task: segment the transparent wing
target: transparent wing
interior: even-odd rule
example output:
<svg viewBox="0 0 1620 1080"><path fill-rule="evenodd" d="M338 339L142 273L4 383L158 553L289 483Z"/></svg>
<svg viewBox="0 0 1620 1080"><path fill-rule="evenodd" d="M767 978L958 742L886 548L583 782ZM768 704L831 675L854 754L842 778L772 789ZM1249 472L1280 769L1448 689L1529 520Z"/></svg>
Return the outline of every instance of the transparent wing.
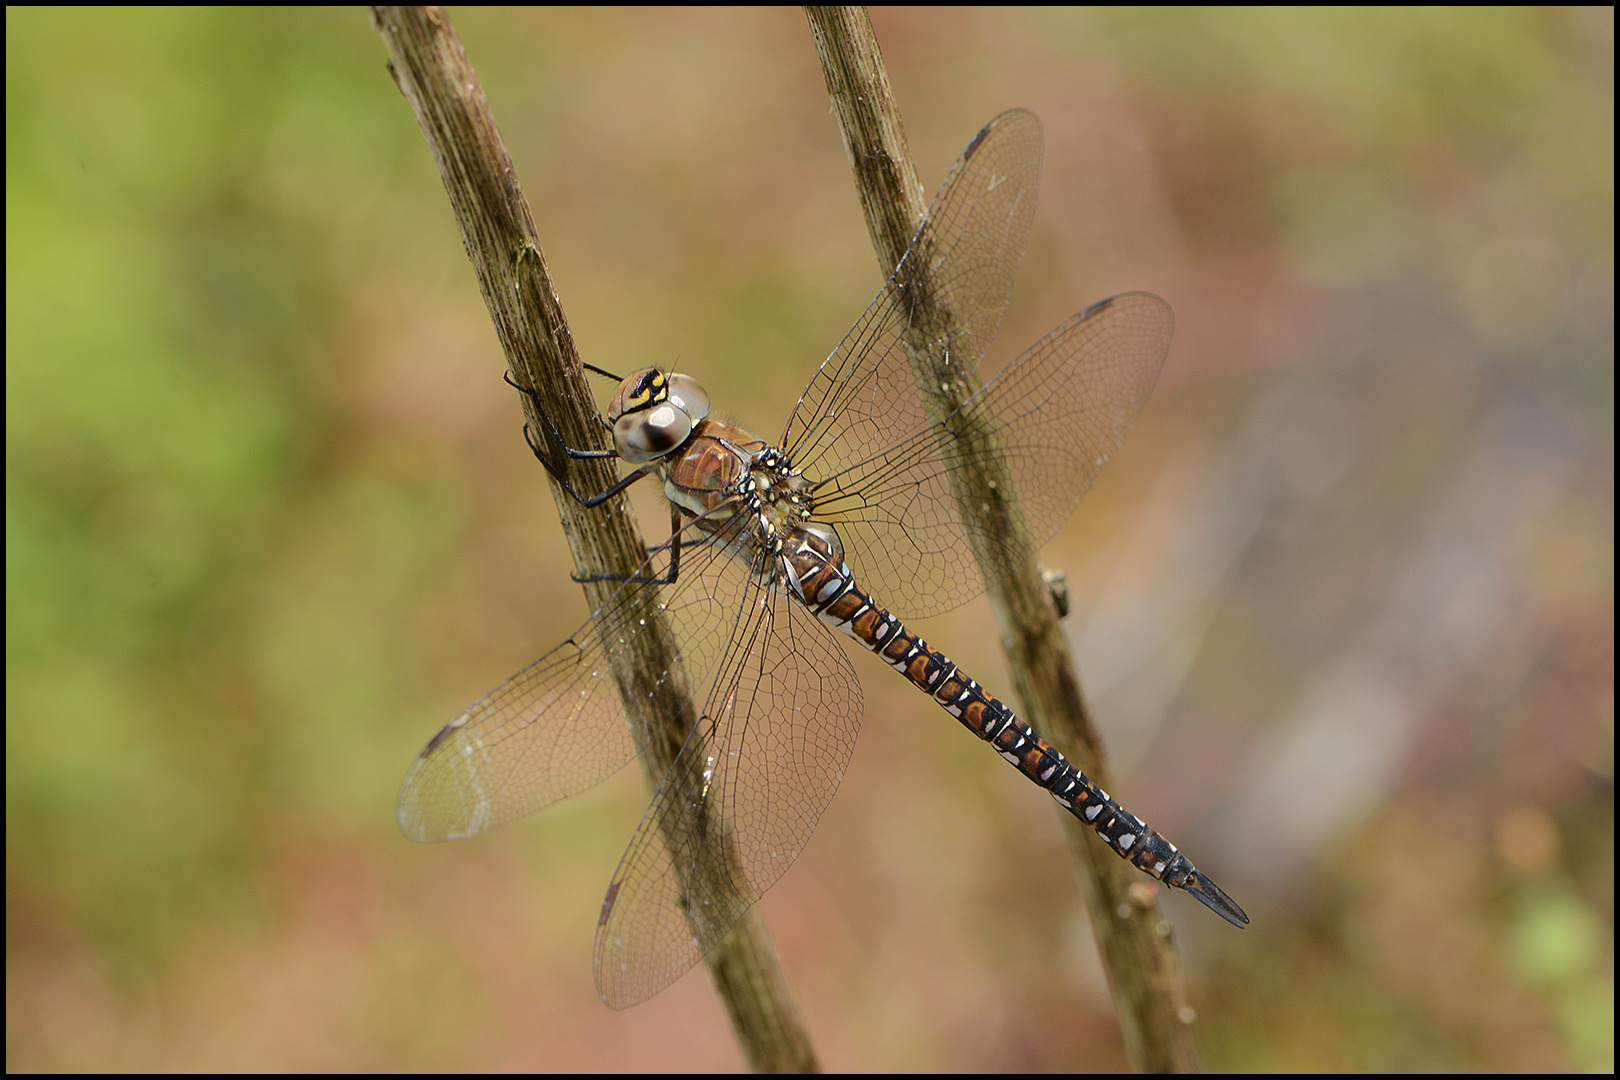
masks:
<svg viewBox="0 0 1620 1080"><path fill-rule="evenodd" d="M683 549L678 582L669 588L628 581L570 638L472 704L431 739L408 771L398 796L397 817L402 832L413 841L439 841L475 835L527 815L595 785L630 760L635 747L612 671L627 666L651 615L663 610L682 649L648 692L659 692L667 682L685 677L702 695L719 664L725 641L723 632L735 616L716 601L719 571L733 559L717 542ZM637 576L657 576L654 556Z"/></svg>
<svg viewBox="0 0 1620 1080"><path fill-rule="evenodd" d="M835 635L781 589L765 585L739 561L729 562L714 600L734 621L722 634L726 654L700 720L652 802L615 873L604 904L594 947L597 991L612 1008L627 1008L661 991L721 941L747 909L786 872L802 850L837 789L852 754L863 710L857 677Z"/></svg>
<svg viewBox="0 0 1620 1080"><path fill-rule="evenodd" d="M440 840L478 834L592 786L626 762L635 749L613 672L626 676L650 615L664 614L680 649L633 693L663 696L673 684L696 688L704 709L626 850L604 901L595 956L598 991L611 1006L624 1008L658 992L710 950L794 861L835 792L853 750L863 705L856 677L836 637L771 580L771 560L752 568L726 545L735 535L681 549L681 577L672 588L626 583L567 641L482 698L435 735L407 774L397 803L400 827L413 840ZM991 121L960 158L896 275L809 384L783 439L797 466L816 481L816 516L837 524L854 571L875 594L913 615L942 611L983 590L972 556L974 540L1016 563L1062 523L1137 416L1169 348L1170 309L1158 298L1134 293L1095 305L1055 330L950 416L932 416L914 381L905 342L918 336L906 310L917 305L904 270L926 259L956 315L943 358L966 374L976 367L1000 323L1033 214L1041 138L1036 118L1018 110ZM956 510L948 469L981 453L999 460L1029 529L970 539ZM997 432L994 451L971 451L949 434L962 422ZM741 513L726 528L747 527Z"/></svg>
<svg viewBox="0 0 1620 1080"><path fill-rule="evenodd" d="M907 342L926 341L945 371L974 372L1002 321L1035 210L1043 138L1034 115L1016 109L997 117L976 136L953 168L896 272L807 386L781 442L796 466L818 483L816 515L838 525L852 566L867 589L910 617L938 614L978 595L988 584L973 553L975 542L991 556L983 564L1004 569L1021 563L1065 521L1138 416L1167 355L1173 320L1165 302L1146 294L1127 294L1093 306L1070 319L1019 358L950 418L930 415L930 399L918 391ZM951 465L975 466L975 453L946 433L948 423L966 423L994 432L1010 501L1023 512L1024 526L980 536L960 516L950 483ZM909 271L925 264L955 319L949 330L919 325L921 277Z"/></svg>
<svg viewBox="0 0 1620 1080"><path fill-rule="evenodd" d="M432 738L404 779L397 807L401 830L413 840L444 840L471 836L528 815L598 782L627 762L635 750L613 673L636 650L649 614L663 612L682 650L645 691L660 694L668 681L683 679L698 690L704 711L650 805L613 877L598 930L595 964L599 993L619 1009L653 996L697 962L795 861L834 795L853 751L863 709L858 680L836 636L771 580L732 554L725 544L746 521L741 517L712 542L682 549L681 576L673 588L627 582L570 638L465 710Z"/></svg>
<svg viewBox="0 0 1620 1080"><path fill-rule="evenodd" d="M981 565L1010 569L1024 560L1062 525L1132 427L1153 388L1168 352L1174 322L1168 304L1154 295L1133 292L1105 300L1070 318L1001 372L940 425L922 425L892 434L888 446L832 474L816 462L794 464L816 480L816 516L834 523L843 538L848 562L866 587L886 604L915 618L938 614L980 594L988 584L974 555L974 544L989 556ZM985 465L992 454L1012 490L1002 494L1021 514L1023 527L993 527L988 532L962 519L951 485L951 470ZM994 440L977 448L949 435L959 425L995 432Z"/></svg>
<svg viewBox="0 0 1620 1080"><path fill-rule="evenodd" d="M919 286L910 270L924 259L933 270L929 278L946 292L955 316L956 354L948 359L969 375L976 369L1002 321L1033 220L1037 198L1042 146L1041 124L1032 113L1014 109L995 118L977 134L952 169L893 276L809 382L779 444L800 467L815 461L824 474L835 473L892 445L897 433L911 432L931 419L917 390L905 343Z"/></svg>

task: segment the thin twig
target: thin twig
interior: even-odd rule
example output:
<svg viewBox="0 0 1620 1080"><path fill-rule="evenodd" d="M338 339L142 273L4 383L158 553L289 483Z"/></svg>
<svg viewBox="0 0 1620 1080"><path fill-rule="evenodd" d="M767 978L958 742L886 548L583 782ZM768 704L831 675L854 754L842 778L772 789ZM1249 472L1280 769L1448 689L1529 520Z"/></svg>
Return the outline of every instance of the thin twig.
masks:
<svg viewBox="0 0 1620 1080"><path fill-rule="evenodd" d="M436 160L515 383L532 394L571 447L600 447L602 431L557 294L548 272L533 219L475 73L441 8L372 8L371 19L386 44L394 81L413 109ZM817 1066L808 1035L756 906L707 958L749 1067L760 1072L813 1071ZM638 656L614 670L631 723L658 737L636 739L650 788L662 781L697 714L689 700L659 696L671 680L661 678L678 652L649 601L647 633L637 636ZM560 517L578 566L595 576L632 574L642 563L646 548L621 498L585 512L553 482ZM560 460L576 490L601 491L616 479L610 462ZM598 581L584 586L593 610L607 601L612 583ZM533 399L521 395L531 431L543 431Z"/></svg>
<svg viewBox="0 0 1620 1080"><path fill-rule="evenodd" d="M1153 899L1153 886L1070 813L1059 811L1080 876L1084 898L1114 994L1129 1058L1138 1072L1196 1071L1198 1065L1178 962L1169 930ZM864 8L806 8L883 274L891 276L920 225L926 209L870 22ZM1113 789L1099 737L1092 723L1055 608L1033 558L1017 569L989 567L986 577L1002 583L989 591L1021 715L1104 788ZM993 477L956 476L959 505L966 516L999 503ZM953 319L939 290L926 283L914 290L922 305L937 305L920 316L930 326L950 326ZM953 385L958 401L940 403L936 415L945 415L974 391L955 374L919 372L919 386ZM911 350L914 360L938 359L940 351L925 344ZM916 266L925 275L930 260L921 259ZM977 461L989 455L974 453L959 457Z"/></svg>

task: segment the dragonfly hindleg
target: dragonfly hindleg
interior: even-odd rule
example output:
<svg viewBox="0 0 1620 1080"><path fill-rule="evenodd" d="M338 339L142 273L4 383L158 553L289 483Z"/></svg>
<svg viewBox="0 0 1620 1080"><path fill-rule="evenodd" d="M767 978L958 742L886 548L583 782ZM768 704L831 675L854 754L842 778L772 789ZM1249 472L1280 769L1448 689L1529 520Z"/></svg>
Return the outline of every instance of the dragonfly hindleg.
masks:
<svg viewBox="0 0 1620 1080"><path fill-rule="evenodd" d="M703 535L690 537L684 535L681 511L672 504L671 537L663 543L647 546L648 561L643 568L652 566L654 558L661 552L669 552L669 567L663 574L647 573L632 575L599 574L589 575L571 575L573 581L580 583L601 582L634 582L643 584L674 585L678 579L682 549L696 547L712 542L712 537Z"/></svg>

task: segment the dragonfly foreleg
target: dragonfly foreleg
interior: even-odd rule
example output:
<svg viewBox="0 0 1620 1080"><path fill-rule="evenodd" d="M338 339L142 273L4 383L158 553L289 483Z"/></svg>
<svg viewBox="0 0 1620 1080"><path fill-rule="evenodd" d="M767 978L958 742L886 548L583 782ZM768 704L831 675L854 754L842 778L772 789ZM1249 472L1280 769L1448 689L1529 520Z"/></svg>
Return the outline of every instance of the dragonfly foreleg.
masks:
<svg viewBox="0 0 1620 1080"><path fill-rule="evenodd" d="M568 495L585 508L594 508L625 489L637 480L656 471L654 465L644 465L595 495L583 496L577 492L536 442L529 426L524 424L524 439L533 454L551 476ZM553 445L571 459L582 460L616 458L620 456L617 450L580 450L570 447L542 407L538 397L534 392L518 385L508 373L503 376L508 383L531 399Z"/></svg>
<svg viewBox="0 0 1620 1080"><path fill-rule="evenodd" d="M549 474L567 494L587 509L594 508L623 491L638 480L657 471L656 466L649 464L635 470L599 493L591 496L581 496L553 465L535 442L527 424L524 427L524 437L532 452ZM594 458L613 458L619 455L614 451L577 451L561 443L559 433L542 414L555 442L564 452L575 459Z"/></svg>

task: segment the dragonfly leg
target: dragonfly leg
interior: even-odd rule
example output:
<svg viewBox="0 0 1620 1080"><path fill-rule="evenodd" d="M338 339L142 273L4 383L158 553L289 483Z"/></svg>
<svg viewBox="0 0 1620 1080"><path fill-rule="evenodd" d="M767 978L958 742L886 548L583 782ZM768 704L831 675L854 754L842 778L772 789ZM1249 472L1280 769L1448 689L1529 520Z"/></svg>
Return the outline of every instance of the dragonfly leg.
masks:
<svg viewBox="0 0 1620 1080"><path fill-rule="evenodd" d="M523 431L526 444L547 472L570 497L587 509L595 508L626 489L638 480L657 471L657 464L650 463L635 470L594 496L581 496L553 465L548 456L536 442L529 426L525 423ZM664 544L648 547L649 559L660 550L668 549L671 553L669 570L663 575L615 575L611 574L571 575L573 580L580 583L611 581L671 585L677 580L680 548L702 540L680 541L679 512L672 502L672 538ZM532 400L553 444L572 460L615 458L620 456L616 450L584 451L569 447L542 407L537 395L514 382L508 372L504 377L509 384ZM585 365L593 371L608 375L600 369Z"/></svg>
<svg viewBox="0 0 1620 1080"><path fill-rule="evenodd" d="M547 472L569 496L585 508L594 508L625 489L638 480L657 471L654 465L644 465L595 495L585 496L578 493L537 444L529 426L525 423L524 430L525 441ZM617 450L579 450L569 447L542 407L537 395L532 391L520 386L511 379L510 372L503 376L508 383L531 399L553 445L559 449L570 459L581 460L616 458L620 456Z"/></svg>
<svg viewBox="0 0 1620 1080"><path fill-rule="evenodd" d="M588 575L571 575L573 580L580 583L601 582L635 582L644 584L673 585L678 579L681 548L695 546L706 542L706 538L683 539L681 516L678 507L671 503L672 532L669 540L661 544L648 546L649 566L651 557L661 551L667 550L670 554L669 568L664 575L614 575L610 574Z"/></svg>
<svg viewBox="0 0 1620 1080"><path fill-rule="evenodd" d="M576 492L566 479L551 463L534 440L527 423L524 427L524 437L533 454L562 489L582 506L588 509L598 506L626 489L636 481L657 471L656 466L649 464L635 470L599 493L591 496L583 496ZM617 451L577 451L562 443L560 436L545 414L541 413L556 445L571 457L577 459L618 457Z"/></svg>

